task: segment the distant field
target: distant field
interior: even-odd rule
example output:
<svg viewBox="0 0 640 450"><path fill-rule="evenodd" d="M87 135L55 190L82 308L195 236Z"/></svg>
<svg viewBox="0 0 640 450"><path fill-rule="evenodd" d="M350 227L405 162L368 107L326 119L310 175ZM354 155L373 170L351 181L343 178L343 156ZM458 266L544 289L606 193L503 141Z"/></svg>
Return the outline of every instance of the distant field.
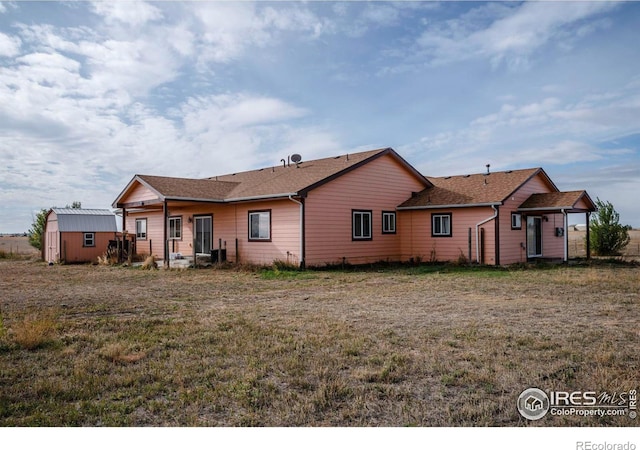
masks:
<svg viewBox="0 0 640 450"><path fill-rule="evenodd" d="M426 266L349 271L212 270L156 271L88 265L48 266L41 262L0 260L0 369L0 426L579 426L638 426L640 418L612 417L547 416L533 423L521 418L516 409L516 398L526 388L620 392L638 388L640 381L640 268L621 266L559 266L535 269L505 269Z"/></svg>
<svg viewBox="0 0 640 450"><path fill-rule="evenodd" d="M576 231L570 228L569 233L569 257L586 257L586 249L585 245L586 231ZM623 256L628 259L640 260L640 230L635 229L629 231L629 233L631 240L623 252Z"/></svg>
<svg viewBox="0 0 640 450"><path fill-rule="evenodd" d="M21 236L16 237L12 236L0 236L0 252L4 252L7 254L14 254L28 256L38 256L40 252L29 244L27 237Z"/></svg>

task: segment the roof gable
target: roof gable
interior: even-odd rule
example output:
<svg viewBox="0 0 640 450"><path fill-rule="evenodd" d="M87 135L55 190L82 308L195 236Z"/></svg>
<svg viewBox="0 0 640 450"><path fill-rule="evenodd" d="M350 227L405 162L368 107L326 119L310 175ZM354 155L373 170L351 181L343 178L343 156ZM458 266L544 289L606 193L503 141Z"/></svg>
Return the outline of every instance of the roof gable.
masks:
<svg viewBox="0 0 640 450"><path fill-rule="evenodd" d="M518 210L523 211L563 210L568 212L577 211L596 211L595 205L584 189L580 191L555 192L547 193L535 193L530 196L519 206Z"/></svg>
<svg viewBox="0 0 640 450"><path fill-rule="evenodd" d="M226 202L297 195L302 195L334 179L382 156L389 155L402 165L410 175L416 177L427 187L431 183L391 148L385 148L339 156L282 165L201 179L177 178L142 175L136 175L118 197L112 206L117 207L132 191L136 183L142 184L157 194L159 200L190 200Z"/></svg>
<svg viewBox="0 0 640 450"><path fill-rule="evenodd" d="M558 190L541 168L531 168L529 169L513 170L498 172L440 177L429 177L428 180L434 185L418 193L400 205L399 208L431 208L494 205L502 203L532 178L540 174L553 190Z"/></svg>

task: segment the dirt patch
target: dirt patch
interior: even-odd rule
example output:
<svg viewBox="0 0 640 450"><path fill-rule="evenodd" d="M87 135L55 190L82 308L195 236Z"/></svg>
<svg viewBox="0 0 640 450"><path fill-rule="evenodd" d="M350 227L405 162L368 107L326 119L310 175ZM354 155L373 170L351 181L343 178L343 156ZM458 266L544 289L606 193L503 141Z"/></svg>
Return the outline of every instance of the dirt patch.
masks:
<svg viewBox="0 0 640 450"><path fill-rule="evenodd" d="M22 236L0 236L0 252L4 252L7 256L12 254L24 256L39 256L40 254L39 250L31 246L28 241L28 237Z"/></svg>
<svg viewBox="0 0 640 450"><path fill-rule="evenodd" d="M621 391L638 387L640 330L640 269L631 267L557 267L539 270L460 269L424 267L345 272L282 272L273 277L260 272L228 270L147 271L103 266L47 266L41 262L0 262L4 336L0 338L0 364L3 368L0 395L0 425L230 426L247 425L286 426L521 426L638 426L628 417L549 417L529 423L516 412L516 398L526 388L574 390ZM33 322L44 316L56 325L44 344L33 349L22 347L14 337L27 318Z"/></svg>

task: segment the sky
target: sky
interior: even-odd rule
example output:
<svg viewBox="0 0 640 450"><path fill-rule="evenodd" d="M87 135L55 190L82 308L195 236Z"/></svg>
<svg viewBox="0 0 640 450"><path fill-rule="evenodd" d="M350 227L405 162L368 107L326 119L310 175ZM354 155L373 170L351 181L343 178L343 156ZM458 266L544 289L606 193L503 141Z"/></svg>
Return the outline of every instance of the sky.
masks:
<svg viewBox="0 0 640 450"><path fill-rule="evenodd" d="M155 2L133 1L69 2L1 1L0 14L0 233L27 232L38 210L80 201L85 208L108 208L135 174L199 178L275 165L288 155L299 152L304 160L390 146L426 176L440 176L484 172L487 163L493 171L543 166L560 190L586 189L592 198L612 202L622 222L640 228L640 211L636 199L640 186L640 2L431 2L227 1Z"/></svg>

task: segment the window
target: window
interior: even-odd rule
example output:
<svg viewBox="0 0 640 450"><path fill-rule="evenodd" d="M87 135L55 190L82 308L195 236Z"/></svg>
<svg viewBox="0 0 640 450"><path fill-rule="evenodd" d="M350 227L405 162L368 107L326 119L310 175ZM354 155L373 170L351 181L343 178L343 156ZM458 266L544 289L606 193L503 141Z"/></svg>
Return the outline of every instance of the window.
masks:
<svg viewBox="0 0 640 450"><path fill-rule="evenodd" d="M83 239L83 246L86 247L94 247L95 245L95 233L91 232L87 232L82 234L84 235Z"/></svg>
<svg viewBox="0 0 640 450"><path fill-rule="evenodd" d="M396 212L386 212L382 211L382 234L396 234Z"/></svg>
<svg viewBox="0 0 640 450"><path fill-rule="evenodd" d="M352 240L372 240L372 211L364 211L352 210Z"/></svg>
<svg viewBox="0 0 640 450"><path fill-rule="evenodd" d="M522 230L521 215L520 213L511 213L511 229L514 230Z"/></svg>
<svg viewBox="0 0 640 450"><path fill-rule="evenodd" d="M182 217L169 217L169 239L176 240L182 240Z"/></svg>
<svg viewBox="0 0 640 450"><path fill-rule="evenodd" d="M436 237L441 236L452 237L451 224L451 213L446 214L432 214L432 236Z"/></svg>
<svg viewBox="0 0 640 450"><path fill-rule="evenodd" d="M146 240L147 236L147 219L136 219L135 223L136 227L136 239L139 240Z"/></svg>
<svg viewBox="0 0 640 450"><path fill-rule="evenodd" d="M270 231L271 225L271 210L264 211L249 211L249 241L270 241L271 239Z"/></svg>

